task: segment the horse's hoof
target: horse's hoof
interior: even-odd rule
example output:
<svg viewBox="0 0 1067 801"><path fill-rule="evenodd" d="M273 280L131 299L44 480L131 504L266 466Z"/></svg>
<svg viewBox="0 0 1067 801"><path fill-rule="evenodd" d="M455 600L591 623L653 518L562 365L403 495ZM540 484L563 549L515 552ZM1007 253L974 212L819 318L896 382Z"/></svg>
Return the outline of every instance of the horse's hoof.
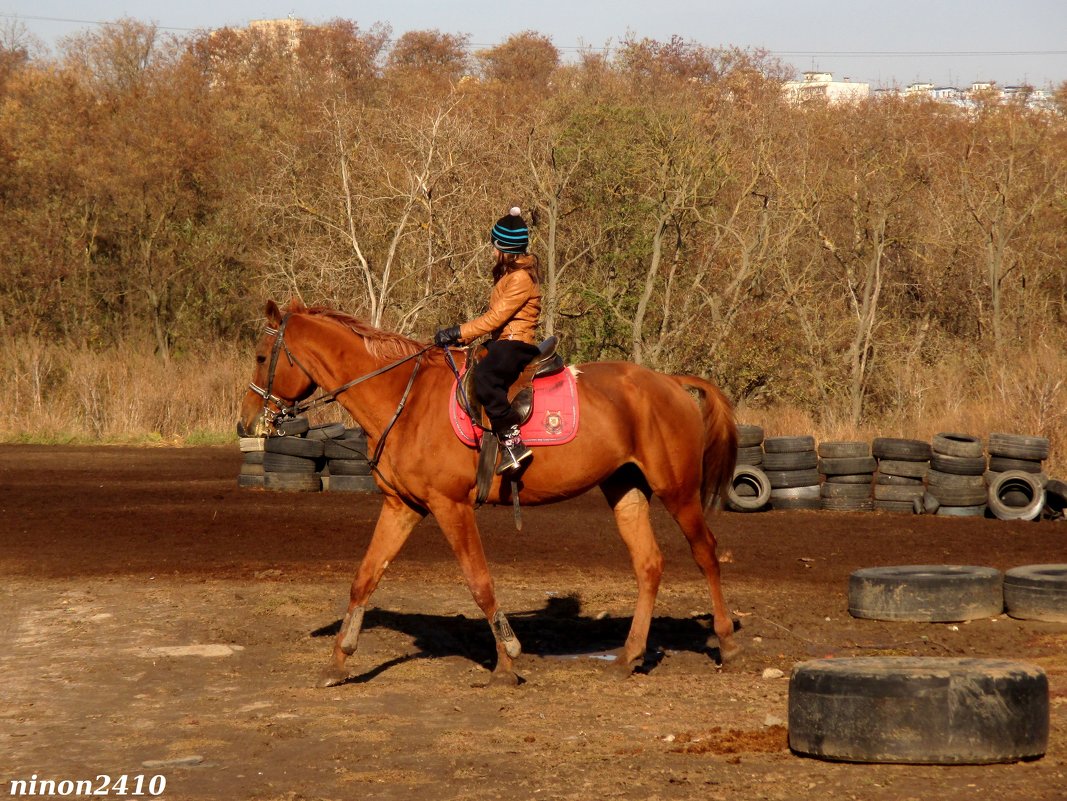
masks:
<svg viewBox="0 0 1067 801"><path fill-rule="evenodd" d="M350 678L349 674L345 669L334 666L330 666L322 671L318 680L316 686L320 688L327 688L337 686L346 682Z"/></svg>
<svg viewBox="0 0 1067 801"><path fill-rule="evenodd" d="M730 662L734 662L738 660L744 652L744 648L732 640L720 641L719 646L719 652L721 663L725 665Z"/></svg>
<svg viewBox="0 0 1067 801"><path fill-rule="evenodd" d="M489 686L500 687L517 687L519 684L519 677L514 671L508 670L494 670L491 674L489 682Z"/></svg>
<svg viewBox="0 0 1067 801"><path fill-rule="evenodd" d="M628 660L620 648L619 650L612 652L615 658L607 663L607 670L609 674L620 680L628 679L634 672L636 666L639 661L638 659Z"/></svg>

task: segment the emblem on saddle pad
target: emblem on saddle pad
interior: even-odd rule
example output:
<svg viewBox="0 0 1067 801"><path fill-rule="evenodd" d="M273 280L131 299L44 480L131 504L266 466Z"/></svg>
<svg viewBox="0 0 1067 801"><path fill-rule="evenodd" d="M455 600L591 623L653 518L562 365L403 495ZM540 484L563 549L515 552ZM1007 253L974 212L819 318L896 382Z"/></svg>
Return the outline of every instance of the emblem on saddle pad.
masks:
<svg viewBox="0 0 1067 801"><path fill-rule="evenodd" d="M543 420L543 426L546 433L553 435L557 435L562 433L564 423L562 411L546 410Z"/></svg>

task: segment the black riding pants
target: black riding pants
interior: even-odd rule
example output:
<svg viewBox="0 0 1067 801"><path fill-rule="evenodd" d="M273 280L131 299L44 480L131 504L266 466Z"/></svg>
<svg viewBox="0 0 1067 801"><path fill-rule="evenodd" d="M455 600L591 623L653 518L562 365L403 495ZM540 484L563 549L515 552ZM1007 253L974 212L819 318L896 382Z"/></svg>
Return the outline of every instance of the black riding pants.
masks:
<svg viewBox="0 0 1067 801"><path fill-rule="evenodd" d="M501 431L520 422L511 411L507 395L510 387L518 378L524 369L540 352L536 346L521 341L509 340L495 340L486 344L487 355L474 366L475 395L485 408L495 433Z"/></svg>

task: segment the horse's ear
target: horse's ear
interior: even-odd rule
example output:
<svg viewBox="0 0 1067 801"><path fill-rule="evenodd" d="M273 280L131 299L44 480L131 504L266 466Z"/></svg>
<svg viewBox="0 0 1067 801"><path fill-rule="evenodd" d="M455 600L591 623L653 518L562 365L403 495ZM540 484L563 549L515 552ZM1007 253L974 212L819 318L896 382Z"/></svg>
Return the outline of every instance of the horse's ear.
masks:
<svg viewBox="0 0 1067 801"><path fill-rule="evenodd" d="M306 311L306 307L300 298L294 296L289 300L288 309L290 313L297 313Z"/></svg>
<svg viewBox="0 0 1067 801"><path fill-rule="evenodd" d="M271 327L276 327L280 324L282 317L281 312L276 302L272 300L268 300L265 309L265 316Z"/></svg>

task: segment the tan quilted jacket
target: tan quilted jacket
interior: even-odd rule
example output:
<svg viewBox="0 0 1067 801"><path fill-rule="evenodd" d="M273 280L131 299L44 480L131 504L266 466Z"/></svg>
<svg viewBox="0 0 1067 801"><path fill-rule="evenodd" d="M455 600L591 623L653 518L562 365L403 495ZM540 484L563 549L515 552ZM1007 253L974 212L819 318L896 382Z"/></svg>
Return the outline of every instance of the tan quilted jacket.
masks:
<svg viewBox="0 0 1067 801"><path fill-rule="evenodd" d="M485 334L491 334L493 339L516 340L536 345L536 330L541 308L541 293L539 285L527 269L516 269L504 275L495 285L491 293L489 310L483 315L461 326L460 331L463 342L469 342Z"/></svg>

